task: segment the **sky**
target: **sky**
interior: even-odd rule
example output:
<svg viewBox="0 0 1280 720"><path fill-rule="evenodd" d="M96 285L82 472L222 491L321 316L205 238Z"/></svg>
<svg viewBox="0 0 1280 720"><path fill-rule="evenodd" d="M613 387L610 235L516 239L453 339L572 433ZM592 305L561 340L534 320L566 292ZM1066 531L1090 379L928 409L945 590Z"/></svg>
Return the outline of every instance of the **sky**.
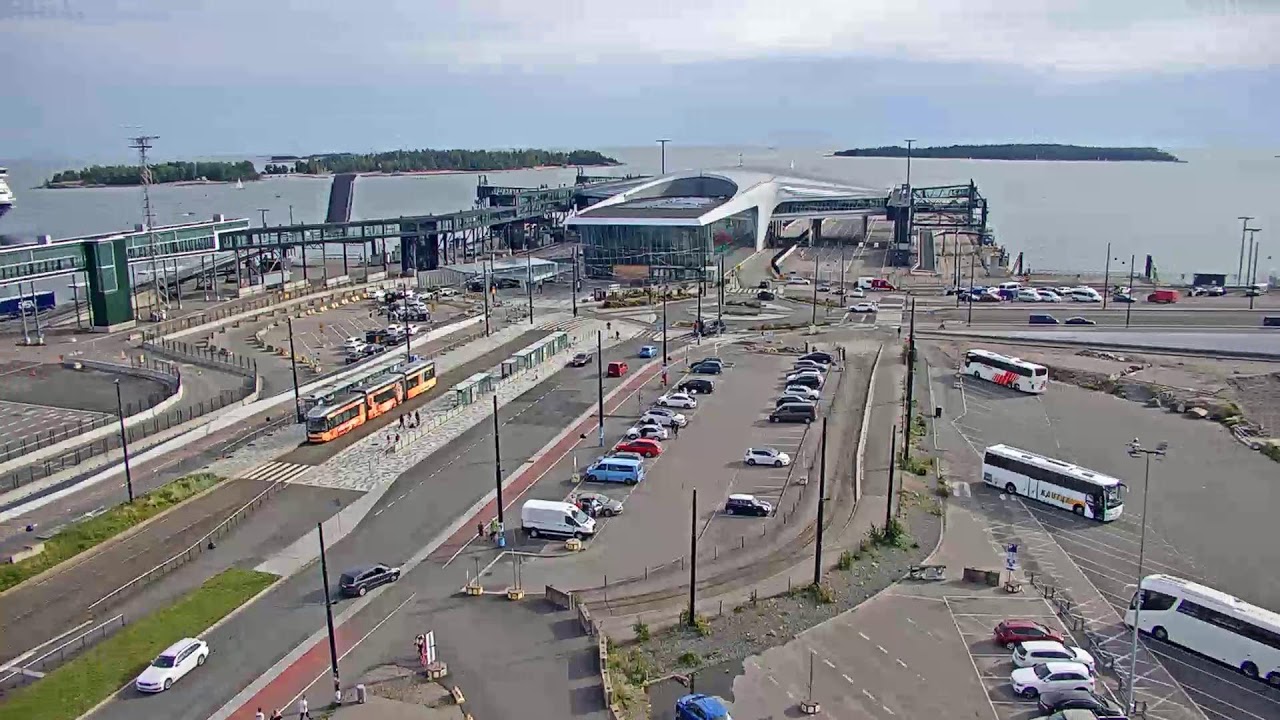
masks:
<svg viewBox="0 0 1280 720"><path fill-rule="evenodd" d="M686 145L745 145L837 148L898 143L910 136L923 145L977 142L1064 142L1105 145L1280 147L1280 0L647 0L18 0L0 5L0 58L6 74L0 109L0 158L128 159L127 135L156 134L158 157L374 151L407 147L612 147L642 145L662 136Z"/></svg>

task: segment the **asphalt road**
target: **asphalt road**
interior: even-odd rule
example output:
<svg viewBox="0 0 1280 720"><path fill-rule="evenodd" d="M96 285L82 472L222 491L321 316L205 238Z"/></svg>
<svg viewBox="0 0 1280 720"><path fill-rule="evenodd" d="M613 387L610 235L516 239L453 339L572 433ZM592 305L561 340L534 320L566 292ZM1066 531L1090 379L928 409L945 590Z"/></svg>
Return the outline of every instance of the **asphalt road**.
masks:
<svg viewBox="0 0 1280 720"><path fill-rule="evenodd" d="M1118 614L1127 607L1138 573L1137 563L1142 525L1143 463L1126 455L1125 443L1134 436L1151 446L1161 441L1170 443L1169 460L1152 464L1144 574L1162 572L1199 581L1268 608L1280 607L1280 578L1257 569L1275 564L1279 552L1271 541L1273 520L1270 510L1276 472L1274 462L1236 442L1220 425L1195 421L1113 397L1054 382L1043 396L1028 396L991 384L965 378L956 388L951 373L937 369L933 387L971 452L967 462L955 471L960 478L979 478L983 447L1000 442L1076 463L1123 479L1129 488L1124 517L1107 525L1080 520L1066 512L1031 501L1024 502L1035 521L1060 546ZM1145 644L1211 717L1243 720L1280 717L1280 691L1242 677L1239 673L1152 639ZM976 498L996 493L975 481L968 490Z"/></svg>
<svg viewBox="0 0 1280 720"><path fill-rule="evenodd" d="M1064 324L1068 318L1083 317L1094 321L1099 329L1126 328L1126 309L1111 307L1104 311L1098 306L1072 303L1062 304L1033 304L1001 305L976 303L973 307L971 321L973 325L1027 326L1031 314L1050 314ZM1144 307L1135 305L1128 316L1128 325L1136 327L1184 328L1189 327L1218 328L1222 327L1255 328L1266 331L1274 329L1262 327L1262 318L1270 314L1277 314L1276 310L1219 309L1201 308ZM955 308L932 308L925 316L924 325L932 329L945 320L949 329L961 329L971 320L967 307ZM1055 326L1031 325L1037 331L1058 328L1065 331L1092 332L1092 328L1066 325ZM917 320L921 321L921 307L917 305Z"/></svg>
<svg viewBox="0 0 1280 720"><path fill-rule="evenodd" d="M323 597L318 568L313 566L286 580L230 622L207 635L214 654L202 671L166 694L144 698L129 690L93 715L97 720L160 716L175 719L204 720L324 624ZM492 425L488 420L477 425L396 480L370 516L327 553L332 582L344 569L374 562L399 563L430 542L491 489L493 481ZM595 368L568 368L501 408L503 465L513 469L553 438L569 420L596 404ZM465 565L442 567L428 560L377 600L375 608L358 615L348 632L364 632L377 622L379 608L388 612L415 591L424 601L445 599L465 582ZM467 646L466 634L441 627L440 642L462 654ZM611 355L635 355L639 341L619 346ZM620 381L606 380L605 393Z"/></svg>

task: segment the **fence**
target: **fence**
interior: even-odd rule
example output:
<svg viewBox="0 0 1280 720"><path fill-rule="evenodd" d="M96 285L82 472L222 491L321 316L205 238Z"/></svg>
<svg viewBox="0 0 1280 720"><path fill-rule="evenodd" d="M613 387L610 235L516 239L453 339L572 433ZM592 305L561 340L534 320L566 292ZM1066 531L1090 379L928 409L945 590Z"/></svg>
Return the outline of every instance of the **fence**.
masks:
<svg viewBox="0 0 1280 720"><path fill-rule="evenodd" d="M178 357L193 364L198 364L218 370L255 378L257 374L257 359L232 353L224 348L216 348L194 343L158 338L144 341L143 347L153 352L160 353L170 357Z"/></svg>
<svg viewBox="0 0 1280 720"><path fill-rule="evenodd" d="M256 380L247 378L238 389L221 391L218 396L182 407L176 408L127 428L126 434L130 444L181 425L194 419L236 403L256 392ZM121 436L118 432L9 473L0 485L7 489L14 489L73 467L86 460L121 448ZM126 415L131 414L135 407L132 402L126 410ZM109 422L118 423L118 418L111 418ZM145 409L137 406L137 411Z"/></svg>
<svg viewBox="0 0 1280 720"><path fill-rule="evenodd" d="M4 677L0 677L0 691L23 685L33 681L65 662L69 657L81 652L89 646L107 637L125 626L126 622L123 613L117 615L91 628L47 651L35 659L14 664Z"/></svg>
<svg viewBox="0 0 1280 720"><path fill-rule="evenodd" d="M230 532L287 483L277 481L234 512L225 520L190 546L94 602L85 611L90 612L111 600L134 588L140 588L165 575L192 560L204 551L216 547L216 542Z"/></svg>

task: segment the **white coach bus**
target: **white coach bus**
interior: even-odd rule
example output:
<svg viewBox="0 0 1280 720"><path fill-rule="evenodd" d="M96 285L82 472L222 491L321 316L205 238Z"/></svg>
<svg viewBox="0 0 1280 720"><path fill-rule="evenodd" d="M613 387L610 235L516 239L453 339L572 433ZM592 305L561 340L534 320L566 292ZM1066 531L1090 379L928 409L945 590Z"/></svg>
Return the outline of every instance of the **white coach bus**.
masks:
<svg viewBox="0 0 1280 720"><path fill-rule="evenodd" d="M1116 520L1123 513L1125 486L1119 479L1062 461L1046 457L1006 445L1001 444L988 447L984 454L983 479L986 484L999 488L1012 495L1021 495L1043 503L1071 511L1082 517L1104 521Z"/></svg>
<svg viewBox="0 0 1280 720"><path fill-rule="evenodd" d="M1029 393L1043 393L1047 385L1047 367L980 349L971 349L966 354L962 370L963 374Z"/></svg>
<svg viewBox="0 0 1280 720"><path fill-rule="evenodd" d="M1157 574L1144 577L1141 583L1142 604L1139 619L1141 631L1232 667L1249 677L1265 681L1280 689L1280 614L1253 605L1231 595L1197 583L1172 576ZM1139 593L1135 595L1125 616L1125 626L1132 628Z"/></svg>

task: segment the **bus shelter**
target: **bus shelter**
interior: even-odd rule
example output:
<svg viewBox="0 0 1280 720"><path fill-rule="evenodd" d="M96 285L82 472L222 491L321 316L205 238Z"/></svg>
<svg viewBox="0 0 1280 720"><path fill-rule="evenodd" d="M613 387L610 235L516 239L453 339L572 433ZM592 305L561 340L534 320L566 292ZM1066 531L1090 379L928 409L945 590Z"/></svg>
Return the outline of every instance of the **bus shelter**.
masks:
<svg viewBox="0 0 1280 720"><path fill-rule="evenodd" d="M510 358L502 363L502 372L504 377L533 368L557 354L565 350L569 345L569 337L566 332L560 331L546 337L517 352Z"/></svg>
<svg viewBox="0 0 1280 720"><path fill-rule="evenodd" d="M492 376L488 373L481 372L471 376L450 389L455 400L455 407L464 406L474 403L478 398L487 393L492 392L494 384Z"/></svg>

